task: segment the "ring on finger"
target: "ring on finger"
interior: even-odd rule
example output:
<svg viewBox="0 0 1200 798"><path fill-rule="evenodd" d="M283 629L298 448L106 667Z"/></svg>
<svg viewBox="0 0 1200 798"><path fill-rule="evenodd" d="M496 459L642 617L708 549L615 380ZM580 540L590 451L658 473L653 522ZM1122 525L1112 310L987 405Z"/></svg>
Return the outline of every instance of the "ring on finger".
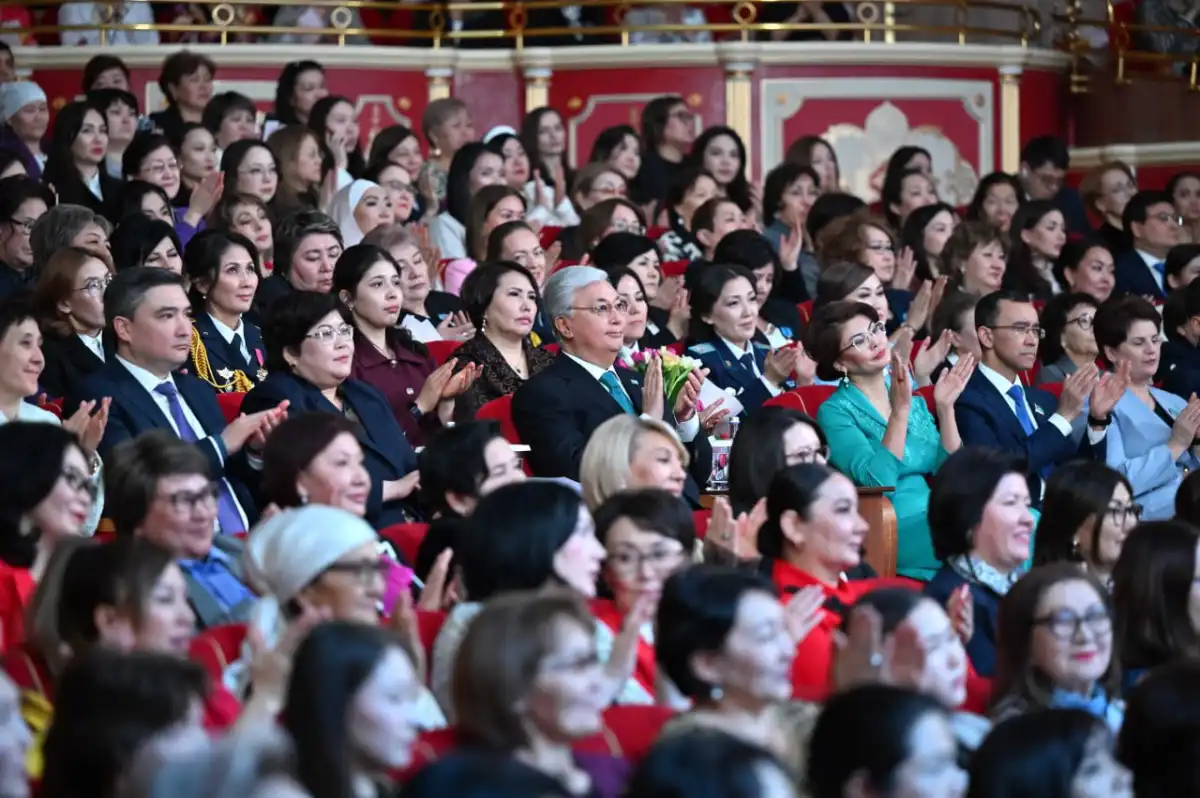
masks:
<svg viewBox="0 0 1200 798"><path fill-rule="evenodd" d="M868 663L872 668L881 668L883 664L883 657L881 653L877 652L873 652L870 656Z"/></svg>

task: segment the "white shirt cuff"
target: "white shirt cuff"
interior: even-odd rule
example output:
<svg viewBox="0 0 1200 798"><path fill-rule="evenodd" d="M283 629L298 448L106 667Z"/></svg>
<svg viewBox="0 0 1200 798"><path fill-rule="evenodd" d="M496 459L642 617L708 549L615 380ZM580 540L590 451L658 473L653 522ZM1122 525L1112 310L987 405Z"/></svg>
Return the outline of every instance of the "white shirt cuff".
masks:
<svg viewBox="0 0 1200 798"><path fill-rule="evenodd" d="M682 442L687 443L694 441L699 434L700 430L699 413L694 413L691 418L683 422L677 424L677 432Z"/></svg>
<svg viewBox="0 0 1200 798"><path fill-rule="evenodd" d="M1089 444L1093 445L1093 446L1105 440L1107 431L1107 427L1098 430L1093 428L1089 425L1087 428L1087 437Z"/></svg>
<svg viewBox="0 0 1200 798"><path fill-rule="evenodd" d="M778 396L783 392L783 388L775 385L763 375L760 380L764 386L766 386L772 397Z"/></svg>
<svg viewBox="0 0 1200 798"><path fill-rule="evenodd" d="M1064 436L1070 437L1073 431L1071 423L1066 420L1061 414L1055 413L1049 417L1049 423L1056 427Z"/></svg>

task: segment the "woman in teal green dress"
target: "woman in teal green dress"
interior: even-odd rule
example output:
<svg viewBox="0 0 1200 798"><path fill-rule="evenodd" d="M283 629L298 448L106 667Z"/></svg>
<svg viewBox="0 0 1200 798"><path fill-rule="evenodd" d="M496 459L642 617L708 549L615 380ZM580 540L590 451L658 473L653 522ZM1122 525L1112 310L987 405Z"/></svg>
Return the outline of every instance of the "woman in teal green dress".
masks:
<svg viewBox="0 0 1200 798"><path fill-rule="evenodd" d="M829 463L862 487L893 487L887 495L893 504L897 520L897 574L927 582L940 566L933 552L927 518L930 489L926 480L961 443L953 406L974 369L974 359L967 354L943 374L934 389L937 423L920 396L914 397L909 368L909 347L903 344L890 349L884 325L873 306L854 302L834 302L817 310L807 332L806 348L817 361L817 376L824 380L839 380L837 389L820 407L817 418L829 441Z"/></svg>

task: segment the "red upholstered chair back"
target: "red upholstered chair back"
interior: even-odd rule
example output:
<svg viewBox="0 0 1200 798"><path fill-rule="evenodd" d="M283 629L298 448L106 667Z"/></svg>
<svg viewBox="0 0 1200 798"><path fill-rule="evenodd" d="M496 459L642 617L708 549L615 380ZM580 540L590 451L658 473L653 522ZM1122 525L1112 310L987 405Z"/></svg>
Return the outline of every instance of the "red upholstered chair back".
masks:
<svg viewBox="0 0 1200 798"><path fill-rule="evenodd" d="M797 305L797 309L803 322L808 325L812 317L814 302L810 300Z"/></svg>
<svg viewBox="0 0 1200 798"><path fill-rule="evenodd" d="M511 407L512 395L507 395L486 403L477 411L476 418L483 420L493 420L499 422L502 434L510 443L517 444L521 443L520 439L512 419Z"/></svg>
<svg viewBox="0 0 1200 798"><path fill-rule="evenodd" d="M427 673L432 673L432 665L434 644L439 633L447 618L447 613L439 611L416 610L418 632L425 655Z"/></svg>
<svg viewBox="0 0 1200 798"><path fill-rule="evenodd" d="M548 249L558 238L562 231L562 227L556 226L543 226L539 234L539 242L544 249Z"/></svg>
<svg viewBox="0 0 1200 798"><path fill-rule="evenodd" d="M1057 398L1061 397L1063 387L1063 383L1059 382L1055 382L1053 383L1047 383L1037 387L1052 394Z"/></svg>
<svg viewBox="0 0 1200 798"><path fill-rule="evenodd" d="M218 403L227 423L232 423L240 414L240 409L246 394L239 392L226 392L217 394Z"/></svg>
<svg viewBox="0 0 1200 798"><path fill-rule="evenodd" d="M381 537L391 543L410 565L415 564L420 546L430 526L425 523L400 523L386 527L378 532Z"/></svg>
<svg viewBox="0 0 1200 798"><path fill-rule="evenodd" d="M711 521L712 511L707 509L693 511L693 522L696 537L701 540L705 538L708 527Z"/></svg>
<svg viewBox="0 0 1200 798"><path fill-rule="evenodd" d="M221 682L223 674L227 666L239 658L242 644L247 634L247 625L242 623L212 627L201 632L194 637L189 648L189 657L203 666L217 683Z"/></svg>
<svg viewBox="0 0 1200 798"><path fill-rule="evenodd" d="M62 419L63 413L62 404L63 400L60 398L44 398L37 403L40 408L54 414L57 418Z"/></svg>
<svg viewBox="0 0 1200 798"><path fill-rule="evenodd" d="M829 385L809 385L785 392L766 401L764 406L780 406L795 409L805 413L814 418L821 404L832 395L837 386Z"/></svg>
<svg viewBox="0 0 1200 798"><path fill-rule="evenodd" d="M936 412L934 400L934 385L927 385L919 388L915 391L916 395L920 396L925 402L930 413L936 417Z"/></svg>
<svg viewBox="0 0 1200 798"><path fill-rule="evenodd" d="M440 366L453 356L453 352L464 342L460 341L453 341L440 340L427 342L426 345L435 363Z"/></svg>

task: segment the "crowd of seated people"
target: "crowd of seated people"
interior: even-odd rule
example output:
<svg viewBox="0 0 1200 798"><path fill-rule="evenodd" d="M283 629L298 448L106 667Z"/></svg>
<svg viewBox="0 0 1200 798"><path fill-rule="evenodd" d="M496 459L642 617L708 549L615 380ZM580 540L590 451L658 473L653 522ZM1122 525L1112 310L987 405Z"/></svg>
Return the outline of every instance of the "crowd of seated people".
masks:
<svg viewBox="0 0 1200 798"><path fill-rule="evenodd" d="M237 795L378 796L939 796L1155 797L1200 790L1200 622L1192 605L1200 547L1200 274L1193 175L1139 191L1124 163L1105 164L1069 189L1066 146L1048 136L1026 142L1019 174L987 174L966 209L940 202L929 152L906 146L889 158L879 206L844 192L830 142L801 138L760 182L750 176L743 142L726 126L701 132L680 96L647 102L640 126L605 129L585 165L568 162L559 112L545 107L478 141L469 106L456 99L431 103L419 132L390 127L364 150L350 104L327 93L319 63L293 63L281 75L272 131L261 139L248 97L211 92L212 63L184 51L163 64L173 101L150 130L112 139L136 107L123 64L107 55L85 71L84 98L64 106L47 141L45 94L33 83L11 83L0 105L0 433L0 796Z"/></svg>

